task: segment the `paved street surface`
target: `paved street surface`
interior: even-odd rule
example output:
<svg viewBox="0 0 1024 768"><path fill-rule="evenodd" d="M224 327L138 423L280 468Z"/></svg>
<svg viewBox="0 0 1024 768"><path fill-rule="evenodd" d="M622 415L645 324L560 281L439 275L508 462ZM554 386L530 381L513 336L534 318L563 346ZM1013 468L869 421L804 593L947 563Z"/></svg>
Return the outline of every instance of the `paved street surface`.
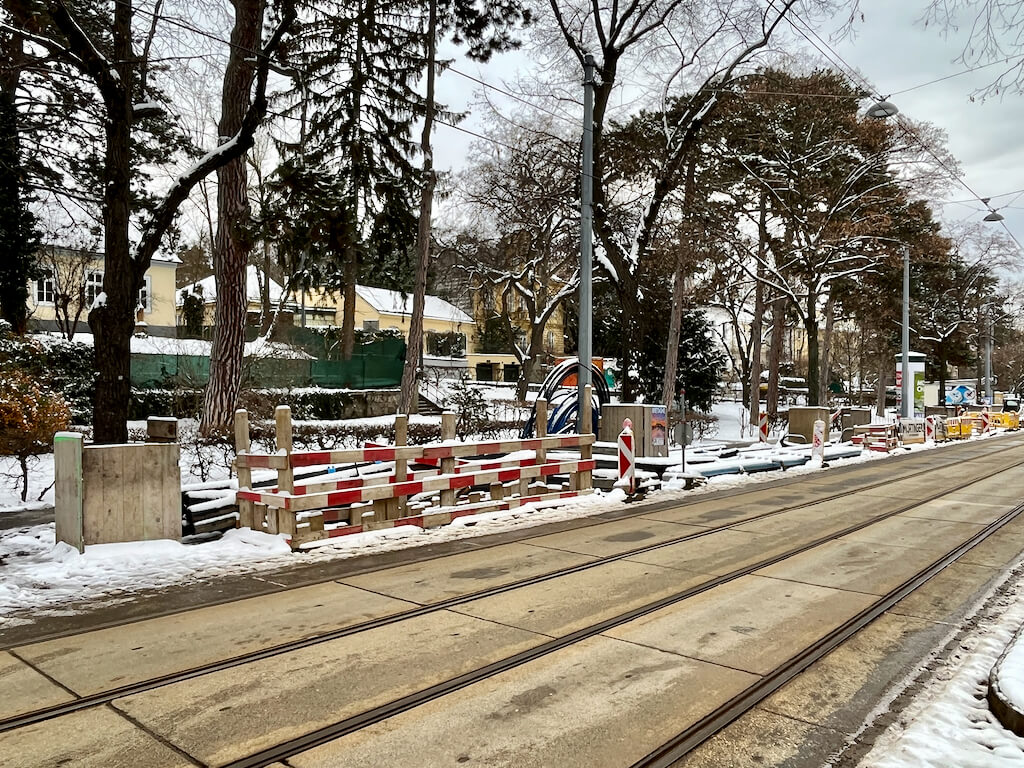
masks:
<svg viewBox="0 0 1024 768"><path fill-rule="evenodd" d="M577 640L376 717L318 745L295 745L278 766L630 766L762 679L1018 505L1023 480L1024 439L1013 436L844 468L680 503L652 503L609 515L437 548L315 566L148 596L136 603L13 629L0 639L0 720L233 658L230 665L120 694L111 701L0 732L0 766L224 766L311 733L561 639ZM842 748L893 683L906 677L963 622L966 611L1024 550L1024 520L1017 517L678 763L687 766L817 766ZM670 598L664 606L620 621L627 612ZM870 739L865 737L841 758L850 765ZM294 646L246 661L253 653L286 643Z"/></svg>

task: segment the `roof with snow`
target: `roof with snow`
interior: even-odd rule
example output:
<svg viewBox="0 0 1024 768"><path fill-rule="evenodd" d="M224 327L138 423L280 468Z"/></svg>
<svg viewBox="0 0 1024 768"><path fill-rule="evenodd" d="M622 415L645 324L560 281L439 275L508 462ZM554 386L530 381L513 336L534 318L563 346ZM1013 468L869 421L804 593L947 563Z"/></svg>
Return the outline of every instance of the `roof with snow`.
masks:
<svg viewBox="0 0 1024 768"><path fill-rule="evenodd" d="M209 303L216 299L216 290L215 277L211 276L178 290L176 302L180 307L182 303L181 291L188 290L196 294L196 288L200 288L204 302ZM260 280L257 268L251 265L246 268L246 292L247 300L251 302L257 302L261 301L260 288ZM267 277L269 283L270 301L275 304L281 301L284 289L275 281Z"/></svg>
<svg viewBox="0 0 1024 768"><path fill-rule="evenodd" d="M412 310L412 297L392 290L356 285L356 291L359 296L381 314L398 315L410 315ZM424 316L426 318L463 323L474 323L473 318L450 303L438 297L427 295L425 299Z"/></svg>

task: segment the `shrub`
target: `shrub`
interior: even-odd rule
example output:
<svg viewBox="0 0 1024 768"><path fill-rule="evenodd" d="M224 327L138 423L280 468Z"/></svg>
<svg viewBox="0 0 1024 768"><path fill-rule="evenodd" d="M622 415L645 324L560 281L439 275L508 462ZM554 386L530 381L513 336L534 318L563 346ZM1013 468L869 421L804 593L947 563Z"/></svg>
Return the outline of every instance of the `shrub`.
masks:
<svg viewBox="0 0 1024 768"><path fill-rule="evenodd" d="M93 366L93 350L91 346L55 338L47 338L45 343L35 338L14 336L9 333L0 332L0 370L22 370L47 389L61 393L71 412L73 423L91 424L95 374Z"/></svg>
<svg viewBox="0 0 1024 768"><path fill-rule="evenodd" d="M71 417L70 409L61 395L38 385L25 372L15 369L0 371L0 454L18 457L21 473L21 501L27 500L29 465L29 458L52 450L54 433L67 428Z"/></svg>

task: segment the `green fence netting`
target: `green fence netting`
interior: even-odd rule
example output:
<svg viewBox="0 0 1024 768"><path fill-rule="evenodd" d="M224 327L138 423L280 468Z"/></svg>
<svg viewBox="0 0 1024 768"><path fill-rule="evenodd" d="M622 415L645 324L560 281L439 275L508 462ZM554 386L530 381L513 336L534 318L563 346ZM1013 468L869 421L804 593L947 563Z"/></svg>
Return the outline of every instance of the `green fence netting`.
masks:
<svg viewBox="0 0 1024 768"><path fill-rule="evenodd" d="M400 385L406 344L403 340L385 339L358 347L351 360L321 359L305 360L271 358L247 359L244 364L244 377L249 385L261 388L281 388L313 386L360 389L393 387ZM210 360L206 357L193 355L133 354L131 358L131 384L137 388L171 388L183 386L204 387L209 379Z"/></svg>

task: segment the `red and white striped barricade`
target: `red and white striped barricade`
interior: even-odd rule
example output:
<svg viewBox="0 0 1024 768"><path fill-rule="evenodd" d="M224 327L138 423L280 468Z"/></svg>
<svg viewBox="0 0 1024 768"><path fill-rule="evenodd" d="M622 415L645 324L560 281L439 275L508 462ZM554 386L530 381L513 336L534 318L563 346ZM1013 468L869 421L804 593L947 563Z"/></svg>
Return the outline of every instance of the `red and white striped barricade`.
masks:
<svg viewBox="0 0 1024 768"><path fill-rule="evenodd" d="M987 407L985 407L982 412L981 417L981 431L983 434L990 431L991 423L991 415Z"/></svg>
<svg viewBox="0 0 1024 768"><path fill-rule="evenodd" d="M932 443L936 442L936 416L927 416L925 419L925 443Z"/></svg>
<svg viewBox="0 0 1024 768"><path fill-rule="evenodd" d="M635 466L634 439L631 420L627 418L623 423L623 428L617 439L618 451L618 473L619 477L616 486L625 488L630 496L635 493Z"/></svg>
<svg viewBox="0 0 1024 768"><path fill-rule="evenodd" d="M887 453L898 448L898 441L895 424L873 424L869 426L863 442L864 447L871 451Z"/></svg>
<svg viewBox="0 0 1024 768"><path fill-rule="evenodd" d="M767 442L768 436L768 422L767 413L761 412L759 415L758 425L759 429L759 441L763 443Z"/></svg>

